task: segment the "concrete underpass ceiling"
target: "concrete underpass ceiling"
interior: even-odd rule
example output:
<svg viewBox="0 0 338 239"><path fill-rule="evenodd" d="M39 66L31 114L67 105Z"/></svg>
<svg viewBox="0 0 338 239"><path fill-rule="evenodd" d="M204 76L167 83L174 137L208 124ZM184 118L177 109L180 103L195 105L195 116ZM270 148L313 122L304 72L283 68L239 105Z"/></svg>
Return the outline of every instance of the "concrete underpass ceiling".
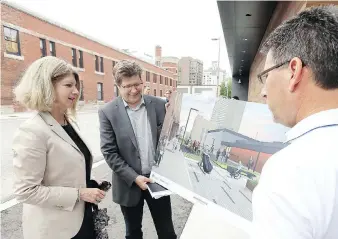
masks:
<svg viewBox="0 0 338 239"><path fill-rule="evenodd" d="M277 1L259 1L255 2L243 1L217 1L220 16L225 40L231 69L233 77L239 77L244 76L246 79L249 74L251 65L259 48L260 44L275 8L277 4Z"/></svg>

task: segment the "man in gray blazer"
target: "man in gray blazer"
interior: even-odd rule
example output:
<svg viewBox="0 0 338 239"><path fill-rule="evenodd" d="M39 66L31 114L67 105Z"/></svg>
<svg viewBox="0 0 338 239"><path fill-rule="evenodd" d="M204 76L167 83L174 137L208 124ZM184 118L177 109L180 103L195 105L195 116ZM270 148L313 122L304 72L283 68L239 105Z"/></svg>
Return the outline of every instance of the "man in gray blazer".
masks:
<svg viewBox="0 0 338 239"><path fill-rule="evenodd" d="M147 189L147 183L150 182L149 176L155 159L155 152L165 116L165 101L159 98L147 95L142 95L142 69L137 63L130 61L124 60L117 63L113 70L113 74L121 96L108 103L102 108L99 111L101 150L107 163L113 171L113 201L121 206L121 210L124 216L126 227L126 239L142 239L142 222L144 201L145 199L152 215L159 239L171 239L177 238L173 226L170 197L168 196L157 199L153 199Z"/></svg>

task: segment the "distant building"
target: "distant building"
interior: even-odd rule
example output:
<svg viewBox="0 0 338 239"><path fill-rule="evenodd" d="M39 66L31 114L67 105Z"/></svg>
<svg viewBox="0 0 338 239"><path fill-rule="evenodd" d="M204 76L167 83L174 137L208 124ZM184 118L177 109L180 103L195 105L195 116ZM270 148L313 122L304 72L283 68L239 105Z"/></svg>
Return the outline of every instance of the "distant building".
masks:
<svg viewBox="0 0 338 239"><path fill-rule="evenodd" d="M178 69L179 67L178 74L178 81L179 85L193 85L198 86L202 85L203 75L203 62L197 59L193 59L192 57L183 57L179 60Z"/></svg>
<svg viewBox="0 0 338 239"><path fill-rule="evenodd" d="M214 95L214 97L217 93L217 86L206 86L208 85L202 86L204 85L200 86L182 85L178 85L177 87L177 91L182 93L193 94L207 94Z"/></svg>
<svg viewBox="0 0 338 239"><path fill-rule="evenodd" d="M64 60L73 65L79 73L81 87L80 96L80 105L105 103L118 96L118 90L114 83L114 79L111 72L117 61L125 59L134 60L142 66L143 70L142 79L144 83L144 87L149 86L151 89L151 95L159 96L169 89L173 89L176 85L176 81L172 72L167 71L150 63L146 59L150 56L143 55L142 59L137 58L124 50L120 50L101 41L62 25L30 11L17 4L7 1L1 1L1 35L2 39L1 58L1 112L25 111L26 110L14 100L13 89L29 65L36 60L45 56L55 56Z"/></svg>
<svg viewBox="0 0 338 239"><path fill-rule="evenodd" d="M174 78L177 79L178 77L178 68L179 58L175 57L167 56L163 57L161 57L161 67L166 70L173 73L174 74Z"/></svg>
<svg viewBox="0 0 338 239"><path fill-rule="evenodd" d="M156 66L161 67L161 63L162 51L162 47L158 45L156 45L155 50L155 64Z"/></svg>
<svg viewBox="0 0 338 239"><path fill-rule="evenodd" d="M168 85L172 87L175 91L177 87L178 71L178 66L179 58L175 57L167 56L162 57L162 50L161 46L157 45L155 48L155 65L162 68L167 71L172 73L174 77L173 76L173 80L170 79L168 82Z"/></svg>
<svg viewBox="0 0 338 239"><path fill-rule="evenodd" d="M221 83L226 81L227 77L227 72L224 70L220 69L219 74L219 81L217 81L218 75L218 70L217 61L213 62L212 63L212 67L211 67L208 69L204 70L203 75L202 85L220 85Z"/></svg>

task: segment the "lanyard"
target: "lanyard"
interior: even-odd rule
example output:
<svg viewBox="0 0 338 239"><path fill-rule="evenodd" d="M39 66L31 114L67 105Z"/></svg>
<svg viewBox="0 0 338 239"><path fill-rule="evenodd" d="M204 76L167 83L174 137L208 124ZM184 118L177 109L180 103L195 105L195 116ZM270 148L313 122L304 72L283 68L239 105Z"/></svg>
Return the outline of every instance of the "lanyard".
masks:
<svg viewBox="0 0 338 239"><path fill-rule="evenodd" d="M326 128L331 127L338 126L338 124L328 124L330 125L325 125L316 127L302 134L295 138L285 142L286 143L288 144L297 139L315 130L322 128Z"/></svg>

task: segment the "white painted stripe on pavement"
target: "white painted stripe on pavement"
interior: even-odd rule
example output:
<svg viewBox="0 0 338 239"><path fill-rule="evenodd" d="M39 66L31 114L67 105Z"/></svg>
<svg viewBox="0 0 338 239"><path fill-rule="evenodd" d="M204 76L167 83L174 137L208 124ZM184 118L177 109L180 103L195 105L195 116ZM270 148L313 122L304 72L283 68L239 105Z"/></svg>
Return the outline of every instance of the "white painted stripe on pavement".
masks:
<svg viewBox="0 0 338 239"><path fill-rule="evenodd" d="M1 212L18 204L20 203L14 198L15 199L12 199L1 204L0 205L0 212ZM105 160L103 159L99 161L95 163L94 163L92 167L93 169L98 167L99 166L105 163Z"/></svg>
<svg viewBox="0 0 338 239"><path fill-rule="evenodd" d="M12 199L12 200L7 201L4 203L0 204L0 210L2 213L2 211L14 206L18 204L19 203L16 199Z"/></svg>
<svg viewBox="0 0 338 239"><path fill-rule="evenodd" d="M93 164L92 168L95 168L103 164L104 162L105 164L105 160L103 159Z"/></svg>

